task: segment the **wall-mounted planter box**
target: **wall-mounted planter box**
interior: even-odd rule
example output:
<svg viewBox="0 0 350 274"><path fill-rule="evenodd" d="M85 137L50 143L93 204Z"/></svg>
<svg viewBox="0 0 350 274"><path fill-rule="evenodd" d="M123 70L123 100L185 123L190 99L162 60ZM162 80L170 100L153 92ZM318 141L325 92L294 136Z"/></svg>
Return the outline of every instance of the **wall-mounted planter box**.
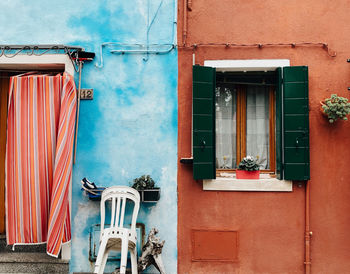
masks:
<svg viewBox="0 0 350 274"><path fill-rule="evenodd" d="M241 170L237 169L236 172L236 178L239 179L259 179L260 174L260 170L255 171L251 171Z"/></svg>
<svg viewBox="0 0 350 274"><path fill-rule="evenodd" d="M160 188L156 188L152 189L148 189L142 190L137 191L140 193L141 202L148 202L152 203L153 202L157 202L160 198Z"/></svg>

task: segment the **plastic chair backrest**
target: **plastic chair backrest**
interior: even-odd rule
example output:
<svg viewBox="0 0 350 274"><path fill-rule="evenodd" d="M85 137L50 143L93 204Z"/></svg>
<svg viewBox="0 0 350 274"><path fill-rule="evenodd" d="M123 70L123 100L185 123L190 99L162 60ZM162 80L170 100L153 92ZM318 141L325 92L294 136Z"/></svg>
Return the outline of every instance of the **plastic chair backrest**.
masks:
<svg viewBox="0 0 350 274"><path fill-rule="evenodd" d="M111 208L111 214L110 227L123 228L124 226L124 219L126 207L126 203L127 199L128 199L134 202L134 206L132 215L131 226L131 231L136 231L136 221L140 205L140 196L138 191L132 188L125 186L114 186L108 188L104 190L102 194L100 208L101 212L101 237L104 228L105 222L105 204L107 200L111 200L112 203Z"/></svg>

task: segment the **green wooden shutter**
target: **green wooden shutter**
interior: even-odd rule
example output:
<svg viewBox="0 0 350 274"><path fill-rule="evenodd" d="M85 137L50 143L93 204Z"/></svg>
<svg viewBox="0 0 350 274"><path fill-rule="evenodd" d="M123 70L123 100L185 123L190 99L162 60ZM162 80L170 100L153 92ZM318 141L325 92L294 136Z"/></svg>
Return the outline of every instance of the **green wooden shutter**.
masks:
<svg viewBox="0 0 350 274"><path fill-rule="evenodd" d="M304 66L300 67L283 67L283 94L282 99L283 103L282 107L283 115L283 156L284 160L283 167L283 177L287 180L310 180L310 167L309 144L309 124L308 89L308 68Z"/></svg>
<svg viewBox="0 0 350 274"><path fill-rule="evenodd" d="M216 175L215 158L216 160L215 147L215 99L216 73L215 68L199 66L193 66L193 126L193 179L215 179Z"/></svg>

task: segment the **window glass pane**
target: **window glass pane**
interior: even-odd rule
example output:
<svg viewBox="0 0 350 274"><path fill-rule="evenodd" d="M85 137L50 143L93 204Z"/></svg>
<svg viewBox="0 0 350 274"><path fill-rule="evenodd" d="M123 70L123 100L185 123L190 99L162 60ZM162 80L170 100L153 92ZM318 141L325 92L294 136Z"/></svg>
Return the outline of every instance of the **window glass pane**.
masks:
<svg viewBox="0 0 350 274"><path fill-rule="evenodd" d="M236 167L236 91L233 87L223 86L217 86L216 91L216 168L221 169L231 169Z"/></svg>
<svg viewBox="0 0 350 274"><path fill-rule="evenodd" d="M246 117L247 121L246 132L246 153L257 158L261 169L269 169L269 88L261 86L247 86L247 112Z"/></svg>

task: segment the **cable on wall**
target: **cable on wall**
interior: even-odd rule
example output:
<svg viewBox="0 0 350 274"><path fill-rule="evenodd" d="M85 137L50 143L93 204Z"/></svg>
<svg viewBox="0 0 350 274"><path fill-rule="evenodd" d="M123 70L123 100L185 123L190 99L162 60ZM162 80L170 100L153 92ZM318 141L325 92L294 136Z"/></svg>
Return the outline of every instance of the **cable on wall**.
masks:
<svg viewBox="0 0 350 274"><path fill-rule="evenodd" d="M336 52L330 49L327 43L319 42L298 42L296 43L260 43L248 44L226 43L202 43L180 46L177 47L180 49L190 49L194 51L200 47L224 47L228 49L231 48L258 47L256 48L262 49L265 47L289 47L293 48L300 47L320 47L325 50L330 57L336 57Z"/></svg>

